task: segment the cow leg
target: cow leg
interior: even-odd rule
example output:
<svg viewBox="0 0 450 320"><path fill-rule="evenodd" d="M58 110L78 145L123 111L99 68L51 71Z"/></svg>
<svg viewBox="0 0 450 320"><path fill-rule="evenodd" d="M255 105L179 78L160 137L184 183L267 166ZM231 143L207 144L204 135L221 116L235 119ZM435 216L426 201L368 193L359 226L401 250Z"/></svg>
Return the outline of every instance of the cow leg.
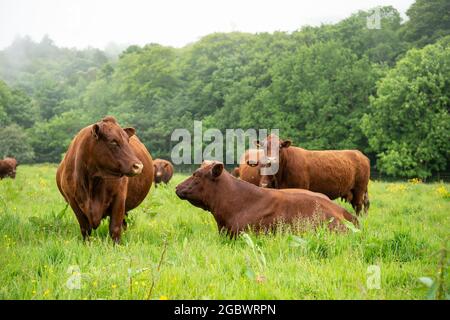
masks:
<svg viewBox="0 0 450 320"><path fill-rule="evenodd" d="M114 242L118 244L120 242L122 227L124 222L125 214L125 199L122 198L124 197L117 196L112 206L110 223L109 228L110 235Z"/></svg>
<svg viewBox="0 0 450 320"><path fill-rule="evenodd" d="M364 195L364 193L362 192L355 192L357 191L353 192L353 198L351 203L353 208L354 209L357 216L359 216L363 207Z"/></svg>
<svg viewBox="0 0 450 320"><path fill-rule="evenodd" d="M91 234L92 230L92 228L87 217L79 207L74 201L69 201L69 203L71 207L74 212L79 223L80 229L82 235L84 240L86 241Z"/></svg>
<svg viewBox="0 0 450 320"><path fill-rule="evenodd" d="M125 213L125 218L123 220L122 227L125 232L127 230L127 226L126 217L128 216L128 212Z"/></svg>
<svg viewBox="0 0 450 320"><path fill-rule="evenodd" d="M364 194L364 213L367 214L370 206L370 201L368 196L368 192L367 190Z"/></svg>

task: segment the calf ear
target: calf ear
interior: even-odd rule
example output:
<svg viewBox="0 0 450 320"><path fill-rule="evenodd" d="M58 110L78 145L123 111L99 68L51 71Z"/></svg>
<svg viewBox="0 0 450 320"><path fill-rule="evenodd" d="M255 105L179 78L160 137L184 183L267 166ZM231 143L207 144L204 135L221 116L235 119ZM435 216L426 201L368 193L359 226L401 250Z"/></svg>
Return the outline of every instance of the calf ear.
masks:
<svg viewBox="0 0 450 320"><path fill-rule="evenodd" d="M100 136L100 126L98 124L94 124L92 127L91 132L93 137L98 140Z"/></svg>
<svg viewBox="0 0 450 320"><path fill-rule="evenodd" d="M134 128L130 127L122 129L126 132L129 137L133 137L131 136L135 135L136 131Z"/></svg>
<svg viewBox="0 0 450 320"><path fill-rule="evenodd" d="M280 147L281 148L288 148L291 144L291 140L285 140L281 142Z"/></svg>
<svg viewBox="0 0 450 320"><path fill-rule="evenodd" d="M216 178L220 176L222 174L224 167L223 163L214 163L212 167L210 173L211 171L211 176L212 178Z"/></svg>

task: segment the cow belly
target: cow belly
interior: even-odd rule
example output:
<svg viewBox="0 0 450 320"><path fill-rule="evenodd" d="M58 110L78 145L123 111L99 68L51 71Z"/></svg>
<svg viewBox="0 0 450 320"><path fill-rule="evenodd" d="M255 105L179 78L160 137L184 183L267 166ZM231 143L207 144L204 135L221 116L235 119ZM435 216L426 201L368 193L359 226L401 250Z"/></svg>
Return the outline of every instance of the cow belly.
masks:
<svg viewBox="0 0 450 320"><path fill-rule="evenodd" d="M326 195L331 199L334 199L347 196L349 192L351 192L352 187L353 183L353 177L349 177L346 182L345 179L341 179L338 177L332 178L334 177L324 177L320 179L312 179L309 188L310 191L322 193Z"/></svg>

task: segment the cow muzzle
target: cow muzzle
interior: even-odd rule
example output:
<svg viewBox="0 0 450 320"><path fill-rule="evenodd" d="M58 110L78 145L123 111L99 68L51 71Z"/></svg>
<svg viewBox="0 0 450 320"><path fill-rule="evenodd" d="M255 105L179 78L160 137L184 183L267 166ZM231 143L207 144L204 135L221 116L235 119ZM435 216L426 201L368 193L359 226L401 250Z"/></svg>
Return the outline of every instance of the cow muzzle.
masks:
<svg viewBox="0 0 450 320"><path fill-rule="evenodd" d="M131 173L130 176L133 176L141 174L144 166L143 165L142 163L137 163L133 164L133 165L131 169Z"/></svg>
<svg viewBox="0 0 450 320"><path fill-rule="evenodd" d="M175 192L178 197L183 200L187 199L186 198L186 195L183 189L182 191L181 188L176 187L176 188Z"/></svg>

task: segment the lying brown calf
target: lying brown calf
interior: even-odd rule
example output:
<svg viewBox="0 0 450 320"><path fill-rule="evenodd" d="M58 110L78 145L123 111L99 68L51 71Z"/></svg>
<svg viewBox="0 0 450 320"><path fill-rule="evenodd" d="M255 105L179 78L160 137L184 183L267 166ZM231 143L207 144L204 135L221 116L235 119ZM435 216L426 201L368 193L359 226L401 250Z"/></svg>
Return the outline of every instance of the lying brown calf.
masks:
<svg viewBox="0 0 450 320"><path fill-rule="evenodd" d="M217 162L204 162L201 167L194 172L192 176L187 179L176 187L176 193L182 200L187 200L193 205L209 211L213 214L220 232L224 228L230 235L235 236L250 226L256 231L269 229L278 223L276 222L293 223L299 220L307 221L315 225L332 220L327 226L331 229L338 229L343 227L340 221L347 220L357 225L357 219L344 209L328 199L326 196L305 190L299 189L281 190L261 188L244 181L233 178L224 168L223 163Z"/></svg>
<svg viewBox="0 0 450 320"><path fill-rule="evenodd" d="M2 179L6 177L11 177L9 178L15 179L16 175L16 169L18 165L17 160L14 158L8 158L8 157L0 161L0 179Z"/></svg>

